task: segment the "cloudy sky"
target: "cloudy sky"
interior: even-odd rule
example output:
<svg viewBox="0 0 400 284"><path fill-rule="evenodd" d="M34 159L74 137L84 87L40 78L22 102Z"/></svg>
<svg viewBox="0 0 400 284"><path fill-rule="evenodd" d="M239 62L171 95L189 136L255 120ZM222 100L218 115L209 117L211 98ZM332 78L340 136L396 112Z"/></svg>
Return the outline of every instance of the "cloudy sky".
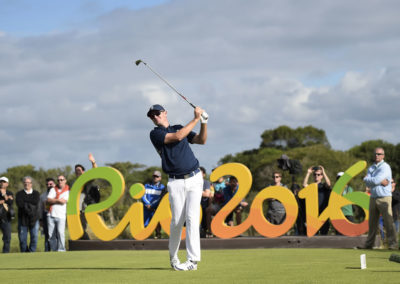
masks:
<svg viewBox="0 0 400 284"><path fill-rule="evenodd" d="M89 166L86 155L92 151L100 166L108 162L127 161L153 166L160 166L160 160L149 140L149 132L153 125L145 115L151 104L160 103L167 107L170 123L185 124L193 117L193 110L161 81L142 65L136 67L135 60L142 59L160 73L191 101L209 112L209 137L206 146L193 145L193 149L202 164L209 170L225 155L259 147L263 130L285 125L292 127L311 125L325 130L333 149L344 150L369 139L383 139L392 143L399 143L398 130L400 126L400 56L400 34L399 1L372 0L352 1L337 0L305 1L182 0L108 1L0 0L0 172L17 165L32 164L46 169L79 163Z"/></svg>

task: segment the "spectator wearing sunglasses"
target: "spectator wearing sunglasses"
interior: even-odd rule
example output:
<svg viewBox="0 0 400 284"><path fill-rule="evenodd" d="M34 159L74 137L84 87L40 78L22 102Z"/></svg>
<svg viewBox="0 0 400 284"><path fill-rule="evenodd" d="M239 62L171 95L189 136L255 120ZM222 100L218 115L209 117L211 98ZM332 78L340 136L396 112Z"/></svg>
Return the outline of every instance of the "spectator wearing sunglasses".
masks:
<svg viewBox="0 0 400 284"><path fill-rule="evenodd" d="M318 193L319 215L327 208L331 191L331 182L325 171L323 166L319 165L321 166L310 167L308 170L303 182L303 186L304 188L308 186L308 181L311 174L313 175L314 183L317 183L318 187ZM319 235L327 235L329 231L330 225L329 221L327 220L324 225L322 225L319 231ZM325 182L322 181L325 180Z"/></svg>
<svg viewBox="0 0 400 284"><path fill-rule="evenodd" d="M47 197L47 202L50 206L47 218L49 237L50 250L62 252L66 251L65 244L65 238L66 216L67 204L69 197L69 192L70 188L67 184L67 181L64 175L59 175L57 178L57 184L55 187L51 188Z"/></svg>
<svg viewBox="0 0 400 284"><path fill-rule="evenodd" d="M143 197L142 196L142 201L144 205L144 226L147 227L151 220L160 203L162 198L166 192L165 186L161 182L162 176L160 171L154 171L151 182L145 184L145 193ZM161 238L161 228L159 223L156 228L156 234L155 238Z"/></svg>
<svg viewBox="0 0 400 284"><path fill-rule="evenodd" d="M266 217L269 222L276 225L282 224L285 219L286 215L285 209L282 203L275 199L268 199L268 206L267 215ZM272 186L280 186L285 187L287 186L281 183L282 178L282 174L279 172L274 172L272 177L273 179L273 183L269 185Z"/></svg>
<svg viewBox="0 0 400 284"><path fill-rule="evenodd" d="M364 248L367 249L371 249L374 247L376 234L378 229L379 216L382 215L384 226L386 228L388 248L397 250L398 248L397 238L395 228L393 221L392 208L392 186L390 182L392 179L392 172L390 167L384 160L385 154L383 148L377 147L374 152L374 164L370 166L364 179L366 186L370 188L371 193L369 207L369 227L368 236Z"/></svg>

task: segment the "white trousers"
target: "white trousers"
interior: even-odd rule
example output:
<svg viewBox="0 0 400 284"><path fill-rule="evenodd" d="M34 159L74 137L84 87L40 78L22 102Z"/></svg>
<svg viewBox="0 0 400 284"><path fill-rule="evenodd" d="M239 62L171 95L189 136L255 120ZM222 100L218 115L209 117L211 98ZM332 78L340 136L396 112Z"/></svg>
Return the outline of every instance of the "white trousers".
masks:
<svg viewBox="0 0 400 284"><path fill-rule="evenodd" d="M169 248L170 258L177 258L181 237L182 229L185 222L186 222L186 241L187 259L193 261L200 261L201 256L200 249L200 233L199 229L200 223L200 206L203 187L203 179L201 171L194 176L187 179L174 179L170 178L167 185L172 215L170 229Z"/></svg>

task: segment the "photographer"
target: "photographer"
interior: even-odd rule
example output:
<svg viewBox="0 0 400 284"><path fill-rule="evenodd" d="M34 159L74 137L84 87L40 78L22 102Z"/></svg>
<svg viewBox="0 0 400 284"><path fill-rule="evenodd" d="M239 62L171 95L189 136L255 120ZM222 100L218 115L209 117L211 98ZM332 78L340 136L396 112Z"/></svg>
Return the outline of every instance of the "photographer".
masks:
<svg viewBox="0 0 400 284"><path fill-rule="evenodd" d="M10 253L11 231L11 222L14 217L14 211L12 206L13 204L13 196L12 192L8 191L7 189L9 182L8 177L1 177L0 180L0 225L3 235L3 253Z"/></svg>
<svg viewBox="0 0 400 284"><path fill-rule="evenodd" d="M291 159L285 154L282 154L280 158L277 161L277 166L283 171L288 171L291 176L292 181L290 189L295 196L299 209L295 227L295 235L306 235L306 220L305 203L304 199L299 198L298 193L301 189L300 185L296 184L296 176L302 174L302 166L299 160Z"/></svg>
<svg viewBox="0 0 400 284"><path fill-rule="evenodd" d="M330 195L331 191L331 184L330 180L326 174L324 168L320 165L321 166L310 167L308 170L303 182L303 186L304 188L308 186L308 181L311 173L314 178L314 183L317 183L318 187L318 196L319 212L320 215L328 205ZM320 235L327 235L329 230L329 220L319 230ZM321 181L325 178L325 182Z"/></svg>

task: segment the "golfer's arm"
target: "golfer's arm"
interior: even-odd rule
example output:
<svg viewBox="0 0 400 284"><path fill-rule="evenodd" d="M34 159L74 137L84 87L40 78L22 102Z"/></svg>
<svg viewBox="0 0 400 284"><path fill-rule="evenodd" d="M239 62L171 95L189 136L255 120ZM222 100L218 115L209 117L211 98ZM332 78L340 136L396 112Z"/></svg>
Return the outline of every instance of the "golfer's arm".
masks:
<svg viewBox="0 0 400 284"><path fill-rule="evenodd" d="M194 136L192 140L192 143L197 144L205 144L207 139L207 123L202 123L201 126L200 133Z"/></svg>
<svg viewBox="0 0 400 284"><path fill-rule="evenodd" d="M192 120L185 126L175 133L167 133L164 140L164 143L167 144L181 141L182 140L189 135L189 134L193 129L197 123L200 119L201 118L195 118Z"/></svg>

